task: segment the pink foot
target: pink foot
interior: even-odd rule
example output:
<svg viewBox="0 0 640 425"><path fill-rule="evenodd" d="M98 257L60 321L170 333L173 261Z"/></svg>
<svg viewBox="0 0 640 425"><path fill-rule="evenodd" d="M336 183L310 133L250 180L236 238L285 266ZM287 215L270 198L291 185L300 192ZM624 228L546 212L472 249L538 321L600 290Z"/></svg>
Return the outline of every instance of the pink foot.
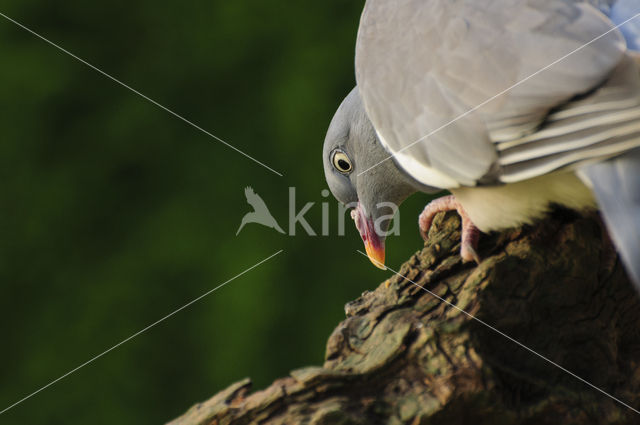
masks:
<svg viewBox="0 0 640 425"><path fill-rule="evenodd" d="M464 262L474 261L479 265L480 259L476 251L479 237L479 230L472 222L462 205L458 203L453 195L448 195L429 202L419 217L419 226L421 235L425 241L428 239L427 233L436 214L445 211L456 210L462 219L462 237L460 254Z"/></svg>

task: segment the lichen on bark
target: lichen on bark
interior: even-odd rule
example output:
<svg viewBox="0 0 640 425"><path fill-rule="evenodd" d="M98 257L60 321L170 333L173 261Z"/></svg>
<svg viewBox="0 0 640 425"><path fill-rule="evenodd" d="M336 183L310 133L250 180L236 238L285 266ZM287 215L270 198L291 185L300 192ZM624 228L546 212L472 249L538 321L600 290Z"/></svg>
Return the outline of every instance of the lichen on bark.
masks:
<svg viewBox="0 0 640 425"><path fill-rule="evenodd" d="M198 403L171 425L239 424L470 424L607 424L640 423L639 415L549 362L553 362L631 406L640 410L640 303L597 216L582 216L560 209L536 225L481 237L480 248L481 264L462 263L459 256L460 221L455 214L440 214L435 220L424 248L402 265L397 274L345 306L346 317L328 339L324 365L295 370L263 390L252 393L249 378L234 384L203 403ZM530 349L524 348L508 338L513 338Z"/></svg>

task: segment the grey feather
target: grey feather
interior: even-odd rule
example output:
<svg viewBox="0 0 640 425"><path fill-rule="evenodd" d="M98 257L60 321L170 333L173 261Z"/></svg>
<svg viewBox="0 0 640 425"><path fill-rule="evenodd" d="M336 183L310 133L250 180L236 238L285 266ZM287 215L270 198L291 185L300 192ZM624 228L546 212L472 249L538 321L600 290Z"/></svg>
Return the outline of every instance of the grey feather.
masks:
<svg viewBox="0 0 640 425"><path fill-rule="evenodd" d="M376 137L376 133L365 112L357 87L351 91L338 108L329 126L323 146L323 162L326 181L335 198L348 207L355 208L359 203L374 219L391 213L387 208L379 203L389 202L398 205L407 197L418 190L429 192L439 191L437 189L418 184L402 173L393 161L382 161L389 156ZM333 155L338 150L346 154L352 160L353 170L347 173L339 172L332 161ZM360 177L359 173L374 166L370 171Z"/></svg>
<svg viewBox="0 0 640 425"><path fill-rule="evenodd" d="M614 0L614 4L610 8L610 13L607 14L615 24L622 24L627 21L620 29L626 40L628 48L633 50L640 51L640 18L634 16L640 13L640 2L637 0Z"/></svg>
<svg viewBox="0 0 640 425"><path fill-rule="evenodd" d="M595 206L591 194L572 172L577 172L593 190L612 238L630 274L640 289L640 67L635 61L640 40L640 17L626 24L622 32L614 27L640 12L640 0L367 0L360 24L356 48L356 77L362 101L354 90L340 107L328 132L323 156L327 181L337 199L369 203L389 199L398 203L414 190L449 189L465 201L484 222L487 229L498 229L541 217L550 202L581 209ZM355 162L355 172L343 176L330 165L330 153L337 148L344 149ZM516 212L517 220L504 219L499 201L489 206L483 196L490 194ZM531 194L513 188L535 188L538 205L531 206ZM383 148L393 155L393 161L381 161L385 155ZM542 181L557 184L555 193ZM469 188L482 185L489 188Z"/></svg>
<svg viewBox="0 0 640 425"><path fill-rule="evenodd" d="M605 162L586 165L580 168L580 175L588 181L596 196L603 217L613 241L616 246L627 269L640 291L640 148Z"/></svg>
<svg viewBox="0 0 640 425"><path fill-rule="evenodd" d="M640 75L636 63L629 57L625 56L603 85L587 95L563 105L547 118L545 124L536 132L517 139L496 142L502 172L501 182L515 182L565 168L596 160L603 160L634 148L640 146Z"/></svg>
<svg viewBox="0 0 640 425"><path fill-rule="evenodd" d="M575 96L592 91L607 80L625 56L625 41L609 20L590 4L568 0L522 0L478 2L474 0L439 1L405 0L396 1L368 0L361 20L356 49L356 75L366 110L383 144L410 175L426 184L446 188L475 185L500 163L500 154L494 143L519 139L541 129L549 112L563 105ZM522 83L474 110L479 105L524 79ZM565 58L538 74L541 69L568 54ZM408 148L411 144L438 129L426 139ZM549 168L541 167L540 174Z"/></svg>

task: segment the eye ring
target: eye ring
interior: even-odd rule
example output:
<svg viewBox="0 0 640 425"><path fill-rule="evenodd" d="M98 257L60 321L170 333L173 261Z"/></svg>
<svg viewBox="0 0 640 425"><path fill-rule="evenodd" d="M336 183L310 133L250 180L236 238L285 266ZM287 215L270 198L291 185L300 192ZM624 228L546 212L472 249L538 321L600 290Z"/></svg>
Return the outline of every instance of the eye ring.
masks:
<svg viewBox="0 0 640 425"><path fill-rule="evenodd" d="M335 150L332 156L332 164L336 170L343 174L349 174L353 170L353 166L351 160L345 152L341 150Z"/></svg>

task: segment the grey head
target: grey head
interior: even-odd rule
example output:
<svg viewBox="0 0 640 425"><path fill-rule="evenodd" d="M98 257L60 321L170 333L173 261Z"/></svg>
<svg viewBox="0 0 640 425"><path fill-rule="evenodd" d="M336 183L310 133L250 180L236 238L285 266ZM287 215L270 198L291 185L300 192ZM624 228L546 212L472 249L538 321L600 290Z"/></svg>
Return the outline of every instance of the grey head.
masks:
<svg viewBox="0 0 640 425"><path fill-rule="evenodd" d="M370 259L377 267L384 268L384 246L385 236L396 208L410 195L418 190L417 186L399 170L377 138L375 130L368 118L358 91L357 87L351 91L338 108L329 126L323 148L323 158L325 177L330 190L338 201L353 209L352 214Z"/></svg>

